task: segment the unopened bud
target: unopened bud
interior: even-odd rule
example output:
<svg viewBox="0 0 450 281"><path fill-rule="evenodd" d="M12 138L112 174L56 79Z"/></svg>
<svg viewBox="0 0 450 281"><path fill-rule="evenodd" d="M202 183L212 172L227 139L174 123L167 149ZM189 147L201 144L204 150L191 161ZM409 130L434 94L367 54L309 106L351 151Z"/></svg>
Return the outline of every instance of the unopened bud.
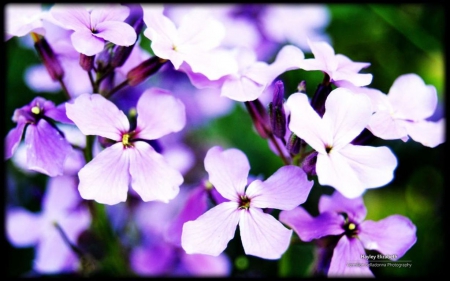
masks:
<svg viewBox="0 0 450 281"><path fill-rule="evenodd" d="M88 71L92 70L94 62L94 60L95 56L88 56L80 53L79 63L82 68L86 71Z"/></svg>
<svg viewBox="0 0 450 281"><path fill-rule="evenodd" d="M316 151L314 151L305 158L302 164L302 168L305 172L307 174L310 176L314 176L317 175L316 172L316 165L318 152Z"/></svg>
<svg viewBox="0 0 450 281"><path fill-rule="evenodd" d="M294 155L298 154L299 153L302 146L305 146L306 143L303 140L293 133L292 132L287 143L286 147L289 152L290 153Z"/></svg>
<svg viewBox="0 0 450 281"><path fill-rule="evenodd" d="M286 133L286 116L285 111L283 106L284 94L284 86L282 80L275 81L275 88L273 94L273 99L269 106L269 112L270 122L274 135L283 140Z"/></svg>
<svg viewBox="0 0 450 281"><path fill-rule="evenodd" d="M311 105L315 111L319 114L322 118L325 112L325 102L328 96L332 90L331 84L323 85L325 84L319 84L315 93L311 100Z"/></svg>
<svg viewBox="0 0 450 281"><path fill-rule="evenodd" d="M169 60L158 58L160 57L154 56L146 60L134 68L127 73L128 84L131 86L134 86L139 84L145 80L150 76L155 73L161 68L163 64L167 62Z"/></svg>
<svg viewBox="0 0 450 281"><path fill-rule="evenodd" d="M42 60L44 65L53 81L57 81L61 80L64 76L64 71L62 67L53 50L44 37L40 37L35 41L34 46L40 56Z"/></svg>
<svg viewBox="0 0 450 281"><path fill-rule="evenodd" d="M269 136L270 131L269 124L269 119L267 115L266 110L262 104L257 98L256 100L252 101L248 101L244 103L251 117L256 130L261 137L264 138L268 138Z"/></svg>

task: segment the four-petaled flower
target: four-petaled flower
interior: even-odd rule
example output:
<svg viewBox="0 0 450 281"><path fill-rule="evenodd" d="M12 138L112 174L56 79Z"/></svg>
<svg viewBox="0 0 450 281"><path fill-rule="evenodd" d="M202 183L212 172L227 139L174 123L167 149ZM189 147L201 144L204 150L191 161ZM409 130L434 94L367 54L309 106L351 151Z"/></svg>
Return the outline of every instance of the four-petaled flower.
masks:
<svg viewBox="0 0 450 281"><path fill-rule="evenodd" d="M230 201L221 203L206 212L195 220L186 222L183 227L181 242L183 249L189 254L199 253L217 256L224 251L228 243L233 237L238 224L245 253L267 259L279 259L289 246L292 230L287 229L271 215L264 212L262 208L274 208L284 210L290 210L306 201L313 184L307 177L301 168L291 165L282 167L274 174L265 181L255 180L246 188L248 175L250 168L248 160L242 151L235 149L224 150L217 146L210 149L205 158L205 168L209 174L209 180L221 195Z"/></svg>
<svg viewBox="0 0 450 281"><path fill-rule="evenodd" d="M93 199L100 203L112 205L126 200L129 183L144 201L157 200L167 202L176 196L183 181L182 175L174 168L169 165L161 154L157 153L147 141L157 139L169 133L181 131L185 124L185 114L184 105L169 92L161 89L154 88L144 91L137 104L137 127L130 131L130 123L125 114L111 102L98 94L82 94L72 103L66 104L67 115L79 128L84 135L97 135L116 142L102 151L90 162L83 167L78 174L80 179L79 189L81 196L85 199Z"/></svg>

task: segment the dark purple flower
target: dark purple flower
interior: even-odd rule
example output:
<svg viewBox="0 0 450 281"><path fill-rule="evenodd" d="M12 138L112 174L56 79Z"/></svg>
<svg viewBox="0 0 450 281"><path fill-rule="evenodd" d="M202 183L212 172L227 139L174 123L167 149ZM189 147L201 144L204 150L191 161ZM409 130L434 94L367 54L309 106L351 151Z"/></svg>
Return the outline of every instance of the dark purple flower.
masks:
<svg viewBox="0 0 450 281"><path fill-rule="evenodd" d="M21 108L15 110L12 120L18 125L7 134L5 141L5 160L11 158L21 141L23 132L25 131L24 141L27 147L27 165L28 169L37 171L52 176L62 175L65 159L72 151L72 147L69 142L65 139L64 135L56 126L54 121L74 124L66 117L64 103L60 106L56 107L53 102L44 99L40 97L36 97L31 103Z"/></svg>

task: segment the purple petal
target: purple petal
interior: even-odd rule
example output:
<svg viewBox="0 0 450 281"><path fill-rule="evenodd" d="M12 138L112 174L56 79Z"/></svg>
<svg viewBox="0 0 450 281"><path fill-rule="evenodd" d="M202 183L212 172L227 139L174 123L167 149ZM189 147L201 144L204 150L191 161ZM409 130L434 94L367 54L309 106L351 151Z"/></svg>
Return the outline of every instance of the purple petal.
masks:
<svg viewBox="0 0 450 281"><path fill-rule="evenodd" d="M123 22L128 16L130 12L129 7L121 5L115 4L97 6L91 11L90 15L91 27L96 28L98 24L107 21L116 21Z"/></svg>
<svg viewBox="0 0 450 281"><path fill-rule="evenodd" d="M143 201L157 200L167 203L179 193L179 187L183 182L183 177L177 170L167 164L163 156L158 153L148 144L142 141L134 142L134 148L129 149L130 163L131 186L141 197Z"/></svg>
<svg viewBox="0 0 450 281"><path fill-rule="evenodd" d="M195 254L184 254L180 256L182 262L192 276L205 277L225 277L229 275L231 270L231 263L224 253L216 257L207 255Z"/></svg>
<svg viewBox="0 0 450 281"><path fill-rule="evenodd" d="M228 243L234 236L240 216L240 211L238 211L238 204L235 202L224 202L214 207L193 221L189 221L184 224L181 242L183 249L189 254L205 254L215 256L217 256L223 252L227 246Z"/></svg>
<svg viewBox="0 0 450 281"><path fill-rule="evenodd" d="M347 238L347 236L343 236L339 241L335 248L333 252L333 256L331 260L330 267L328 271L328 277L373 277L373 274L369 268L367 260L361 259L361 255L365 255L365 251L361 243L358 239L352 238ZM353 266L348 265L351 263ZM356 263L358 265L353 265Z"/></svg>
<svg viewBox="0 0 450 281"><path fill-rule="evenodd" d="M29 169L34 170L52 177L63 174L64 163L67 157L72 151L72 147L63 136L46 121L41 119L37 124L28 126L25 135L25 142L27 146L27 165Z"/></svg>
<svg viewBox="0 0 450 281"><path fill-rule="evenodd" d="M130 264L133 270L140 275L149 276L154 275L152 276L161 275L170 272L171 269L175 261L176 256L175 249L168 244L161 243L161 244L153 246L140 246L136 247L131 251L130 256Z"/></svg>
<svg viewBox="0 0 450 281"><path fill-rule="evenodd" d="M251 199L251 206L259 208L273 208L283 210L290 210L305 202L313 185L313 181L309 181L305 172L300 167L290 165L288 166L284 166L279 169L264 182L257 180L253 181L246 190L246 195Z"/></svg>
<svg viewBox="0 0 450 281"><path fill-rule="evenodd" d="M122 141L122 133L125 133L129 131L129 121L123 112L117 108L117 106L99 94L82 94L72 103L66 103L66 111L68 118L72 120L76 124L83 134L88 135L97 135L117 141Z"/></svg>
<svg viewBox="0 0 450 281"><path fill-rule="evenodd" d="M436 89L434 86L429 86L425 84L421 77L415 74L406 74L400 76L395 80L388 93L388 98L395 110L395 116L402 119L406 119L414 121L417 121L425 119L431 116L435 111L438 101Z"/></svg>
<svg viewBox="0 0 450 281"><path fill-rule="evenodd" d="M79 30L81 31L76 31L71 35L71 39L73 46L77 52L81 53L87 56L92 56L97 54L101 52L104 48L105 43L104 39L97 37L89 30Z"/></svg>
<svg viewBox="0 0 450 281"><path fill-rule="evenodd" d="M26 247L31 246L37 243L39 238L42 233L40 225L42 225L41 214L33 213L21 208L11 208L7 210L6 215L5 231L6 237L11 244L17 247Z"/></svg>
<svg viewBox="0 0 450 281"><path fill-rule="evenodd" d="M203 185L196 188L190 193L188 198L182 210L175 219L170 225L167 230L166 236L169 241L174 245L181 246L181 236L182 232L183 224L188 221L197 219L200 215L206 212L208 207L207 204L207 194L205 189Z"/></svg>
<svg viewBox="0 0 450 281"><path fill-rule="evenodd" d="M222 147L216 146L209 149L205 158L205 168L209 175L209 180L223 197L236 202L239 200L239 196L244 194L245 187L247 184L247 180L250 169L250 165L246 156L243 152L237 149L230 149L223 151Z"/></svg>
<svg viewBox="0 0 450 281"><path fill-rule="evenodd" d="M383 110L377 112L373 114L367 127L374 135L380 138L387 140L396 139L400 139L407 136L408 134L406 130L403 125L403 122L399 122L399 120L394 119L391 113L387 110Z"/></svg>
<svg viewBox="0 0 450 281"><path fill-rule="evenodd" d="M83 30L90 30L91 26L90 25L90 15L86 8L82 6L78 5L65 5L57 4L51 8L50 12L54 19L59 23L61 27L78 31Z"/></svg>
<svg viewBox="0 0 450 281"><path fill-rule="evenodd" d="M126 23L113 21L104 22L100 23L96 26L96 33L94 33L95 36L120 46L128 46L132 45L136 42L137 38L136 32L133 27Z"/></svg>
<svg viewBox="0 0 450 281"><path fill-rule="evenodd" d="M80 201L81 203L81 198L77 189L77 184L78 182L76 178L71 176L61 176L57 177L49 178L45 195L43 199L42 205L42 209L47 213L53 213L57 214L63 211L66 211L76 206Z"/></svg>
<svg viewBox="0 0 450 281"><path fill-rule="evenodd" d="M312 42L308 39L307 41L312 53L314 54L314 59L306 59L302 61L301 68L308 71L315 70L320 70L329 74L333 71L337 69L338 63L336 59L334 50L328 42L322 41Z"/></svg>
<svg viewBox="0 0 450 281"><path fill-rule="evenodd" d="M47 116L51 118L56 121L68 124L73 124L73 121L68 118L66 114L66 110L65 103L64 103L45 111L45 116Z"/></svg>
<svg viewBox="0 0 450 281"><path fill-rule="evenodd" d="M22 138L22 135L25 127L27 123L23 122L18 122L15 128L11 129L5 139L5 152L4 150L5 156L5 160L11 158L14 153L19 145Z"/></svg>
<svg viewBox="0 0 450 281"><path fill-rule="evenodd" d="M344 233L343 224L344 226L344 217L338 213L332 212L325 212L314 218L305 210L301 206L291 210L281 212L278 219L293 229L298 235L302 241L309 242L315 239L330 235L338 235Z"/></svg>
<svg viewBox="0 0 450 281"><path fill-rule="evenodd" d="M408 134L414 141L419 142L425 146L433 148L445 142L446 134L445 130L446 126L445 123L447 119L443 118L436 122L425 121L413 122L404 122Z"/></svg>
<svg viewBox="0 0 450 281"><path fill-rule="evenodd" d="M357 223L362 222L366 216L367 210L364 204L363 198L359 197L352 199L345 197L339 192L335 191L331 196L326 195L322 195L319 201L319 212L322 213L328 212L341 213L346 213L350 219Z"/></svg>
<svg viewBox="0 0 450 281"><path fill-rule="evenodd" d="M96 157L82 168L78 174L80 181L78 189L82 198L88 200L94 200L100 203L111 205L126 201L129 182L130 182L129 167L131 152L123 147L122 143L117 143L100 152Z"/></svg>
<svg viewBox="0 0 450 281"><path fill-rule="evenodd" d="M289 246L292 233L292 231L283 226L279 221L269 214L264 213L261 209L251 207L247 210L241 211L241 218L239 222L240 232L242 242L244 250L247 255L251 255L267 259L279 259Z"/></svg>
<svg viewBox="0 0 450 281"><path fill-rule="evenodd" d="M416 234L416 226L406 217L399 215L393 215L377 222L371 221L364 221L359 226L360 233L357 235L366 249L375 250L386 255L395 255L394 260L402 257L415 243L417 239Z"/></svg>
<svg viewBox="0 0 450 281"><path fill-rule="evenodd" d="M137 129L138 133L137 137L150 140L157 139L170 133L180 131L185 125L186 120L184 104L178 99L173 96L169 91L157 88L152 88L145 91L141 96L137 104L137 111L138 115L137 120Z"/></svg>
<svg viewBox="0 0 450 281"><path fill-rule="evenodd" d="M333 139L333 143L328 143L335 149L337 149L348 144L357 136L362 132L369 122L372 112L370 99L365 95L353 93L352 91L344 88L337 88L330 93L325 103L326 110L322 120L332 131Z"/></svg>
<svg viewBox="0 0 450 281"><path fill-rule="evenodd" d="M228 79L226 79L223 83L221 90L221 96L224 96L236 101L244 102L245 101L251 101L257 99L262 93L266 86L265 84L260 84L246 76L235 77L229 74Z"/></svg>
<svg viewBox="0 0 450 281"><path fill-rule="evenodd" d="M302 93L295 93L290 95L287 101L287 105L291 113L289 125L289 129L299 137L303 139L313 148L320 153L326 153L325 148L326 144L330 144L332 141L332 136L320 117L314 110L309 103L307 95Z"/></svg>

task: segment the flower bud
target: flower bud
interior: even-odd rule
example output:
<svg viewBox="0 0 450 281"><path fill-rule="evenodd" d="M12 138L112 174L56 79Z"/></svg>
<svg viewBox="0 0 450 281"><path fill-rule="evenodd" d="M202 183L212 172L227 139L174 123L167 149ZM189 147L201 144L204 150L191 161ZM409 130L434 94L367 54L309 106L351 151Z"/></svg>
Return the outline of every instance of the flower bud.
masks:
<svg viewBox="0 0 450 281"><path fill-rule="evenodd" d="M256 130L261 137L264 138L268 138L270 133L269 120L264 107L261 102L257 99L253 101L248 101L244 103L251 117Z"/></svg>
<svg viewBox="0 0 450 281"><path fill-rule="evenodd" d="M306 144L303 140L293 133L292 132L287 143L286 147L289 152L290 153L294 155L298 154L300 151L301 147L306 145Z"/></svg>
<svg viewBox="0 0 450 281"><path fill-rule="evenodd" d="M310 176L314 176L317 175L316 172L316 165L318 152L316 151L314 151L305 158L302 164L302 168L305 172L307 174Z"/></svg>
<svg viewBox="0 0 450 281"><path fill-rule="evenodd" d="M269 114L271 127L273 131L274 135L283 140L286 133L286 116L285 111L283 106L284 94L284 86L282 80L275 81L275 87L273 95L273 101L269 105Z"/></svg>
<svg viewBox="0 0 450 281"><path fill-rule="evenodd" d="M53 81L57 81L61 80L64 76L64 71L62 67L53 50L44 37L40 37L35 40L34 46L40 56L42 60L44 65Z"/></svg>
<svg viewBox="0 0 450 281"><path fill-rule="evenodd" d="M158 71L167 60L166 59L162 59L156 56L154 56L146 60L134 68L127 73L128 85L133 86L137 85L145 80L150 76Z"/></svg>
<svg viewBox="0 0 450 281"><path fill-rule="evenodd" d="M300 82L297 87L298 92L302 93L306 93L306 80L305 82L304 80Z"/></svg>
<svg viewBox="0 0 450 281"><path fill-rule="evenodd" d="M88 56L80 53L79 63L82 68L86 71L90 71L93 67L94 61L95 56Z"/></svg>
<svg viewBox="0 0 450 281"><path fill-rule="evenodd" d="M315 93L311 100L311 105L314 109L319 115L319 116L323 117L323 116L325 112L325 102L329 94L332 90L331 84L323 85L325 84L319 84Z"/></svg>

